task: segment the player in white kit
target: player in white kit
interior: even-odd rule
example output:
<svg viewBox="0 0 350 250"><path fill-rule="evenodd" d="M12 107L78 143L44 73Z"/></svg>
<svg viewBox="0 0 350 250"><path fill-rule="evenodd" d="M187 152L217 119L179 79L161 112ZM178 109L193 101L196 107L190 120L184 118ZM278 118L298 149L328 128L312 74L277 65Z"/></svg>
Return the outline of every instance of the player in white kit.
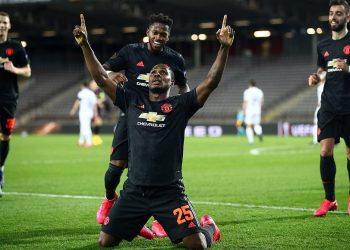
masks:
<svg viewBox="0 0 350 250"><path fill-rule="evenodd" d="M264 101L264 95L262 90L256 87L256 83L253 79L249 83L249 87L244 91L243 98L243 106L242 104L245 119L246 129L246 134L249 144L252 144L254 141L254 132L259 138L261 142L263 138L263 133L262 128L260 124L261 120L261 111Z"/></svg>
<svg viewBox="0 0 350 250"><path fill-rule="evenodd" d="M324 87L326 72L323 72L325 73L320 76L321 80L317 87L317 106L314 113L314 119L313 136L313 144L317 144L318 142L317 138L318 134L318 128L317 124L318 122L317 115L319 108L320 110L321 104L321 97Z"/></svg>
<svg viewBox="0 0 350 250"><path fill-rule="evenodd" d="M73 116L76 112L79 107L79 112L80 132L78 144L81 146L89 147L92 146L92 136L91 123L92 119L97 113L97 99L95 94L89 87L89 82L84 82L81 90L78 92L77 99L73 105L72 110L71 108L70 115Z"/></svg>

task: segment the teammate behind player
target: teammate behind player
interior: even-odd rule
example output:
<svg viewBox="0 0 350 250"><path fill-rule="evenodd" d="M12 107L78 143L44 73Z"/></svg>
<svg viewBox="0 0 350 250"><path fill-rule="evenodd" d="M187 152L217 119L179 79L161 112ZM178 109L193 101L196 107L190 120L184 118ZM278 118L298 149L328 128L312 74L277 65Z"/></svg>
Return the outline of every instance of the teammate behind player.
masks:
<svg viewBox="0 0 350 250"><path fill-rule="evenodd" d="M263 139L263 133L262 128L260 124L261 120L261 111L264 101L264 95L262 90L256 87L256 83L254 80L250 80L248 88L244 91L243 96L243 103L242 105L246 127L246 134L249 144L254 143L254 131L261 142Z"/></svg>
<svg viewBox="0 0 350 250"><path fill-rule="evenodd" d="M321 106L318 115L318 140L320 143L320 169L321 177L325 194L325 198L318 209L314 212L314 216L324 216L330 211L337 209L338 204L335 198L335 184L336 166L333 155L334 149L334 145L340 142L340 136L344 139L346 146L347 167L350 181L350 75L349 71L350 51L350 35L347 28L350 18L349 3L344 0L331 0L329 4L329 21L331 32L331 36L319 42L317 48L318 53L317 72L309 76L308 82L311 87L317 84L322 80L320 76L326 72L326 79L321 99ZM348 202L348 212L350 215L350 196Z"/></svg>
<svg viewBox="0 0 350 250"><path fill-rule="evenodd" d="M109 247L118 245L124 239L131 241L151 216L155 217L164 227L172 242L177 243L182 241L185 247L191 249L203 249L209 247L214 240L220 240L220 232L212 218L207 215L203 216L200 224L197 219L191 204L184 192L184 186L182 180L182 159L185 128L190 117L194 115L197 110L202 107L212 91L218 86L227 60L229 49L233 42L233 33L232 28L226 25L227 16L225 14L221 28L217 33L217 38L221 45L216 59L205 80L194 89L188 93L169 98L170 87L174 84L174 73L168 65L162 64L155 65L150 73L149 85L149 96L145 96L134 91L118 87L105 71L94 54L87 40L87 33L83 15L81 15L81 25L75 27L73 33L79 45L81 46L88 69L94 79L110 98L123 110L127 112L130 155L128 162L128 178L118 201L112 208L102 227L99 240L100 246Z"/></svg>
<svg viewBox="0 0 350 250"><path fill-rule="evenodd" d="M17 76L31 77L31 69L28 57L20 42L8 39L8 33L11 27L9 14L0 11L0 198L3 194L2 190L4 186L4 165L9 152L9 147L10 137L16 121L15 116L17 106L17 102L19 94Z"/></svg>
<svg viewBox="0 0 350 250"><path fill-rule="evenodd" d="M106 70L110 70L114 72L124 71L128 82L123 85L126 88L134 91L148 97L148 85L149 73L153 66L161 63L169 65L174 73L175 77L175 84L178 88L179 95L189 91L185 74L185 63L183 57L177 52L166 46L166 44L169 40L173 20L164 14L152 14L149 19L149 25L146 34L150 42L145 43L129 44L122 48L119 52L114 54L103 66ZM120 181L121 176L127 164L128 155L127 124L125 114L121 113L114 135L113 139L109 166L105 174L105 181L106 197L103 201L97 213L96 218L98 223L102 224L114 202L116 201L117 195L115 191ZM159 236L165 236L162 234L158 234L159 224L153 224L154 232ZM147 229L143 228L141 235L148 238Z"/></svg>
<svg viewBox="0 0 350 250"><path fill-rule="evenodd" d="M94 92L90 88L90 83L86 81L87 82L83 82L81 90L78 92L77 97L70 111L70 115L73 116L79 108L79 118L80 130L78 144L84 147L89 147L93 146L92 141L92 136L91 123L92 119L96 116L97 112L97 98Z"/></svg>

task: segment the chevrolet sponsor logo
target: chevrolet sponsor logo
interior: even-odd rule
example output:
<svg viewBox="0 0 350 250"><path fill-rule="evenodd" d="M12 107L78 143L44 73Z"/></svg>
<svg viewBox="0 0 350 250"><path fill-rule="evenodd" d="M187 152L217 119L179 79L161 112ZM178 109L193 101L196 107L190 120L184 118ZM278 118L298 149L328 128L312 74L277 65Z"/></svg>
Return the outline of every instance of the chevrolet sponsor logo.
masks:
<svg viewBox="0 0 350 250"><path fill-rule="evenodd" d="M145 74L142 74L138 75L137 80L142 80L148 83L149 81L149 73Z"/></svg>
<svg viewBox="0 0 350 250"><path fill-rule="evenodd" d="M157 112L147 112L149 113L144 113L140 114L139 118L141 118L145 119L149 122L151 122L164 121L166 116L164 115L158 115Z"/></svg>

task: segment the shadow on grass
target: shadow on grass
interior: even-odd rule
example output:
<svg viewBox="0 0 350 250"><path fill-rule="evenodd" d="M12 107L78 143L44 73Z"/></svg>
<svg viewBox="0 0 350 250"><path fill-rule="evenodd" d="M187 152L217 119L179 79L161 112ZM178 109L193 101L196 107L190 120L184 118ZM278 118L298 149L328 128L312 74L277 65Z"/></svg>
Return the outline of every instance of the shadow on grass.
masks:
<svg viewBox="0 0 350 250"><path fill-rule="evenodd" d="M247 219L230 221L222 222L220 222L220 225L224 225L241 224L247 224L257 222L272 221L276 221L276 222L280 221L291 220L297 220L295 219L304 220L310 218L314 218L314 217L311 213L309 216L309 214L307 215L290 216L280 217L271 217L267 218L265 217L263 218L259 217Z"/></svg>
<svg viewBox="0 0 350 250"><path fill-rule="evenodd" d="M96 229L96 225L91 227L77 228L60 228L40 229L27 231L7 232L1 235L0 236L1 247L5 249L60 249L74 249L78 250L93 249L99 249L98 242L99 229ZM172 244L169 238L164 239L146 240L140 237L136 237L132 242L123 241L118 248L124 249L179 249L183 248L181 243L178 245Z"/></svg>

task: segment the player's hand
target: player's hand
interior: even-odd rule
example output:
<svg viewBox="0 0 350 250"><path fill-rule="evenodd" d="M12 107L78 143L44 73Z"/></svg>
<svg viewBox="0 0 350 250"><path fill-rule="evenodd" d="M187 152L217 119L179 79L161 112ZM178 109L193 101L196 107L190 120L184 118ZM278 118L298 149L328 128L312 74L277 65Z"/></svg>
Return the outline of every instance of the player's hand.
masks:
<svg viewBox="0 0 350 250"><path fill-rule="evenodd" d="M232 44L234 40L234 30L228 25L227 24L227 15L224 15L222 23L222 26L216 33L217 38L221 45L226 47L230 47Z"/></svg>
<svg viewBox="0 0 350 250"><path fill-rule="evenodd" d="M313 74L309 76L308 81L309 86L314 86L318 84L321 80L320 76L316 73L313 73Z"/></svg>
<svg viewBox="0 0 350 250"><path fill-rule="evenodd" d="M9 62L9 61L8 57L4 58L0 57L0 64L5 64L3 63Z"/></svg>
<svg viewBox="0 0 350 250"><path fill-rule="evenodd" d="M118 84L123 85L129 80L127 78L123 73L119 72L113 72L113 74L111 76L114 81Z"/></svg>
<svg viewBox="0 0 350 250"><path fill-rule="evenodd" d="M13 72L11 73L17 74L16 72L16 68L13 64L12 61L8 60L7 61L6 60L4 64L4 68L6 71Z"/></svg>
<svg viewBox="0 0 350 250"><path fill-rule="evenodd" d="M85 23L85 20L83 14L80 14L80 19L81 23L80 26L76 25L73 31L73 34L77 43L81 46L87 43L87 31Z"/></svg>
<svg viewBox="0 0 350 250"><path fill-rule="evenodd" d="M335 67L339 69L342 69L342 71L349 73L349 65L344 61L346 60L343 60L339 59L335 61Z"/></svg>

